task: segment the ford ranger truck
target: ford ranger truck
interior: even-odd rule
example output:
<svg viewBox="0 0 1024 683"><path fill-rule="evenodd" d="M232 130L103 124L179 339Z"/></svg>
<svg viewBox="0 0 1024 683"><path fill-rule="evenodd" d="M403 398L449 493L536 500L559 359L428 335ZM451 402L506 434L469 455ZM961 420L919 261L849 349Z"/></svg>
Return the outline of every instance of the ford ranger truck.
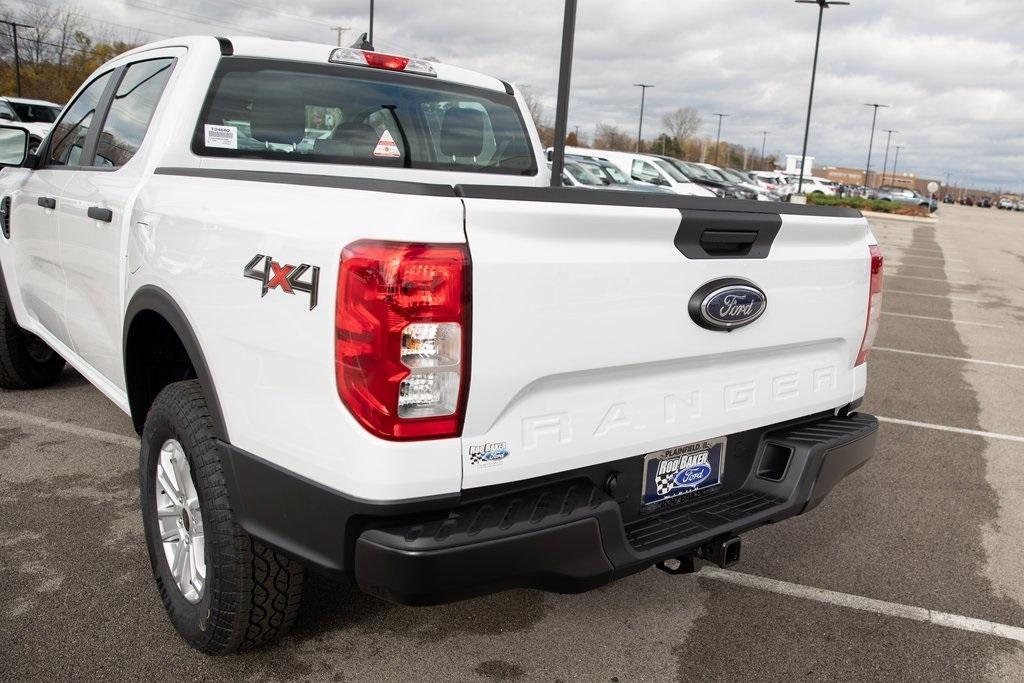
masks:
<svg viewBox="0 0 1024 683"><path fill-rule="evenodd" d="M874 451L877 420L856 410L865 390L866 360L879 321L882 259L864 217L844 208L551 187L540 143L519 91L502 80L441 63L350 48L249 38L187 37L135 48L104 65L81 86L36 154L27 155L27 133L15 124L0 127L0 209L0 387L26 390L54 384L68 363L131 418L140 436L140 501L152 572L170 619L188 644L211 654L268 644L295 621L306 568L350 579L363 591L397 603L425 606L520 587L580 592L657 565L681 573L704 561L727 565L739 559L739 533L809 511Z"/></svg>

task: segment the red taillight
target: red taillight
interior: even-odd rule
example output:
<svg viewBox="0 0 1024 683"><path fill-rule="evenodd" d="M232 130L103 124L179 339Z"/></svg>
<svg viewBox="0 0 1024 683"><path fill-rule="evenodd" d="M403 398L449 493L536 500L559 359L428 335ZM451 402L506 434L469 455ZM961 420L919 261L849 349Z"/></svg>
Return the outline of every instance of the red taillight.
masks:
<svg viewBox="0 0 1024 683"><path fill-rule="evenodd" d="M869 246L871 261L870 282L867 321L864 335L855 366L860 365L866 362L878 331L882 305L883 273L883 255L878 245Z"/></svg>
<svg viewBox="0 0 1024 683"><path fill-rule="evenodd" d="M397 440L454 437L461 433L468 383L470 331L470 258L466 245L420 244L361 240L345 247L341 256L337 288L335 357L338 394L356 419L372 433L383 438Z"/></svg>
<svg viewBox="0 0 1024 683"><path fill-rule="evenodd" d="M367 64L371 67L403 71L410 60L405 57L375 52L364 52L363 56Z"/></svg>

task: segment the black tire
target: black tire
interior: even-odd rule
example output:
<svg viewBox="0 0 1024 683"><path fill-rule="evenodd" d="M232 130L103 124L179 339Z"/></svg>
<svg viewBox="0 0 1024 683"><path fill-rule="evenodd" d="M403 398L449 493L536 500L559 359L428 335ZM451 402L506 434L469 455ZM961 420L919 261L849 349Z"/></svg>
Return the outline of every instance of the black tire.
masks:
<svg viewBox="0 0 1024 683"><path fill-rule="evenodd" d="M251 538L236 522L225 482L218 443L214 435L209 411L199 383L194 380L170 384L160 392L147 415L142 436L140 458L140 489L144 528L151 565L161 598L174 627L188 644L204 653L220 655L270 644L285 634L294 623L300 605L304 574L303 565ZM189 603L173 578L162 543L157 515L157 469L161 448L170 438L178 441L188 460L199 501L205 538L206 578L197 603Z"/></svg>
<svg viewBox="0 0 1024 683"><path fill-rule="evenodd" d="M0 388L17 390L41 388L53 384L60 376L66 361L36 336L21 329L15 321L10 311L2 285L0 285Z"/></svg>

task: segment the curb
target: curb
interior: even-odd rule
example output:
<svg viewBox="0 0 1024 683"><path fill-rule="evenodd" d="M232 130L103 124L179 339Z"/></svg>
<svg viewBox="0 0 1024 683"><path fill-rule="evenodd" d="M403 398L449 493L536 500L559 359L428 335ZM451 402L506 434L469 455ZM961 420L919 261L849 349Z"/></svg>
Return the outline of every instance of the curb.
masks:
<svg viewBox="0 0 1024 683"><path fill-rule="evenodd" d="M938 224L938 219L933 217L921 217L866 211L861 211L862 215L868 219L872 219L914 223L933 226Z"/></svg>

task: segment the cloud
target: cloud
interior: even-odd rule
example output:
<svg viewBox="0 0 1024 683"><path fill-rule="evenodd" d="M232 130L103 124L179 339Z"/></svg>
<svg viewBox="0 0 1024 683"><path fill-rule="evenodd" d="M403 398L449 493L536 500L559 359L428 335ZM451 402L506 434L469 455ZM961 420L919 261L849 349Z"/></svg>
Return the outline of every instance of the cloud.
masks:
<svg viewBox="0 0 1024 683"><path fill-rule="evenodd" d="M900 169L943 178L948 170L957 179L1015 190L1024 189L1024 4L1017 0L936 1L932 0L852 0L852 6L826 9L809 153L821 163L862 167L866 158L872 111L863 102L882 102L892 106L879 112L879 128L899 129L896 141L903 146ZM657 135L662 114L681 106L694 106L705 114L704 134L713 134L711 112L727 112L722 138L759 149L761 130L769 130L768 149L778 153L798 153L802 139L818 8L785 0L581 0L569 124L590 133L599 121L635 130L640 92L631 84L642 81L657 85L647 93L646 133ZM563 3L552 0L376 0L377 48L430 57L533 86L553 114ZM270 0L180 1L173 4L152 0L78 0L78 8L89 17L174 34L240 32L333 43L332 26L351 26L346 43L367 27L367 0L301 0L281 6ZM885 138L876 137L873 167L881 167ZM219 25L203 25L195 17L206 17Z"/></svg>

